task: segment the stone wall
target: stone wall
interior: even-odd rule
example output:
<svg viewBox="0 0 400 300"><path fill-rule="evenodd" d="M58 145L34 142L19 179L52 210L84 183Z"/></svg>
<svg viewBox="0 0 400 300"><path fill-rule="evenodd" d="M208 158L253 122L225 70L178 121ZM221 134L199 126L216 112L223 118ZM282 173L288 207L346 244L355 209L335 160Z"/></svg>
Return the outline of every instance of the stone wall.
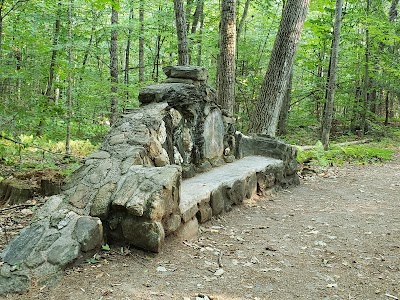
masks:
<svg viewBox="0 0 400 300"><path fill-rule="evenodd" d="M58 277L63 269L78 258L86 256L104 243L121 243L156 252L160 251L166 237L184 226L185 221L179 208L181 183L183 178L187 178L247 155L260 155L269 156L283 160L285 170L274 172L273 178L263 178L258 181L269 180L269 185L297 183L295 152L294 148L277 141L263 137L248 137L236 132L231 118L225 116L216 103L215 91L207 85L207 71L200 67L169 67L164 69L168 79L163 83L149 86L141 90L139 97L141 107L127 112L113 127L98 150L87 157L84 164L76 171L63 188L61 195L51 196L36 216L32 224L20 233L1 254L3 264L0 270L0 294L23 291L27 289L33 279L40 282L48 282Z"/></svg>

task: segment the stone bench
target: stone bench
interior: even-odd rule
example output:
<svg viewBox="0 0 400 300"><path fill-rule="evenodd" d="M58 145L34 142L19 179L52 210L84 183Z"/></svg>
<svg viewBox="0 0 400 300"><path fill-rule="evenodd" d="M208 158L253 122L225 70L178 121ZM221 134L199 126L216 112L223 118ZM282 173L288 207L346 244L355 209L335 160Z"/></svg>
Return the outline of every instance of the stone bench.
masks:
<svg viewBox="0 0 400 300"><path fill-rule="evenodd" d="M61 194L50 197L36 214L32 223L13 240L0 255L0 295L11 292L22 292L28 289L32 281L47 284L60 276L65 268L78 259L90 256L104 244L127 244L149 251L158 252L162 249L166 237L197 230L199 222L204 222L248 198L275 186L282 186L298 183L296 155L296 149L278 140L264 136L246 136L236 130L233 117L227 116L217 103L215 91L206 84L207 72L203 67L166 67L165 72L169 78L165 83L145 87L139 95L140 107L122 116L111 129L98 150L87 157L84 164L74 173L63 187Z"/></svg>
<svg viewBox="0 0 400 300"><path fill-rule="evenodd" d="M179 207L181 212L183 221L186 222L195 217L202 223L211 219L211 217L230 210L232 206L240 204L243 200L252 198L257 192L261 193L275 185L276 178L282 177L283 167L283 160L260 156L249 156L228 164L213 169L209 171L183 181L181 187L181 195Z"/></svg>

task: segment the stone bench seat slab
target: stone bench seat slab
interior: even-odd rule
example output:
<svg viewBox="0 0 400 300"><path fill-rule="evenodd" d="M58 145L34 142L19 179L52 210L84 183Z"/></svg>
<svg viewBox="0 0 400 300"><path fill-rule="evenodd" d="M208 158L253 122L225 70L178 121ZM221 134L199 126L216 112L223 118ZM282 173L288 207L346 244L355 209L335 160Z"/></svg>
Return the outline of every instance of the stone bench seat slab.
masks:
<svg viewBox="0 0 400 300"><path fill-rule="evenodd" d="M179 207L184 220L189 219L195 215L198 211L197 206L199 203L207 199L209 200L212 192L224 186L231 187L236 181L243 181L250 176L269 169L282 168L283 164L282 160L260 156L249 156L233 162L213 169L209 171L183 181L181 187L181 194Z"/></svg>

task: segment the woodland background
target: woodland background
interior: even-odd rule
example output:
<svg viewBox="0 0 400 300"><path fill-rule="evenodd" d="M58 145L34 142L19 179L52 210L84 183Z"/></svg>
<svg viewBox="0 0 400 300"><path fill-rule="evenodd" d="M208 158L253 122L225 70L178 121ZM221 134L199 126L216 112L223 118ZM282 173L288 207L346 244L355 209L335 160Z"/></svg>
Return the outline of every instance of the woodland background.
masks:
<svg viewBox="0 0 400 300"><path fill-rule="evenodd" d="M119 113L125 109L138 106L137 97L140 87L164 80L163 66L178 64L177 34L173 1L157 1L141 0L135 1L81 0L59 1L37 0L0 0L0 129L1 133L0 156L4 165L18 164L28 169L30 165L23 156L28 154L38 156L37 161L48 165L51 152L72 152L76 155L84 155L93 150L107 131L113 111ZM391 142L400 140L398 127L400 99L400 23L397 14L398 0L348 0L343 3L342 19L335 99L331 135L336 141L347 141L368 135L380 139L387 137ZM321 120L326 97L335 10L335 1L312 0L292 70L289 117L279 124L278 135L289 142L297 144L315 144L319 140ZM240 0L236 2L237 36L234 113L240 130L247 132L254 107L259 95L282 14L283 1L278 0ZM209 84L218 89L219 26L221 18L220 2L212 0L188 0L184 2L191 65L205 66L210 72ZM67 157L52 158L51 163ZM364 113L366 124L360 123Z"/></svg>

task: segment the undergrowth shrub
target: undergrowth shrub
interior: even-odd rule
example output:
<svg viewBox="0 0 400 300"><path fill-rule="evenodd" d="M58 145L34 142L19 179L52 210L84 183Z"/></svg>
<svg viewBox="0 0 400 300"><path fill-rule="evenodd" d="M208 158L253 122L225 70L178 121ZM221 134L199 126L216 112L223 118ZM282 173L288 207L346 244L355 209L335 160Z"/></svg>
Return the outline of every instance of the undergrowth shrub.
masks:
<svg viewBox="0 0 400 300"><path fill-rule="evenodd" d="M297 159L301 163L308 162L312 162L318 165L326 167L327 166L339 166L346 162L349 163L363 164L383 162L391 159L395 153L395 149L376 147L368 144L344 146L332 145L328 151L324 151L322 143L318 142L313 149L304 151L300 148Z"/></svg>

